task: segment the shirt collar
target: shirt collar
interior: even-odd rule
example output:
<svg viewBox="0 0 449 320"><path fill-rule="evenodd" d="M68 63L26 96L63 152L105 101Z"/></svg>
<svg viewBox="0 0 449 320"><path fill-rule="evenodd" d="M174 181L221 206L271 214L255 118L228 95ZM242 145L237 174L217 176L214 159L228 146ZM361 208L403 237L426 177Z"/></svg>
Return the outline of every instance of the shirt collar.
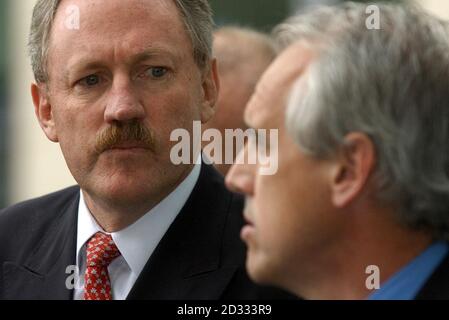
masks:
<svg viewBox="0 0 449 320"><path fill-rule="evenodd" d="M80 266L80 257L84 250L86 242L97 232L103 232L111 235L114 241L131 270L137 276L138 276L158 244L187 201L197 182L201 171L201 159L198 160L190 173L179 186L158 204L133 224L120 231L112 233L105 232L98 224L91 214L85 202L82 191L80 191L80 199L78 213L77 248L77 265Z"/></svg>

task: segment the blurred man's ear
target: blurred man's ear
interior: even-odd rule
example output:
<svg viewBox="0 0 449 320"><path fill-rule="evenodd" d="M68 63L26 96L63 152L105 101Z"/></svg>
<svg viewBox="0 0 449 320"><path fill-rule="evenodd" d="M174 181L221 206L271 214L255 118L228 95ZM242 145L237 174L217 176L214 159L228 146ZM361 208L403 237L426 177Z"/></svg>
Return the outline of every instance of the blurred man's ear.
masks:
<svg viewBox="0 0 449 320"><path fill-rule="evenodd" d="M332 178L332 201L334 205L339 208L344 208L353 202L356 198L362 194L373 171L375 166L375 147L371 139L366 135L362 133L351 133L345 137L345 143L339 152L336 159L336 166Z"/></svg>
<svg viewBox="0 0 449 320"><path fill-rule="evenodd" d="M206 70L203 75L202 83L203 93L203 100L201 112L201 122L204 124L208 122L212 118L215 113L216 109L216 104L218 96L219 88L219 83L217 63L217 59L212 59L209 66Z"/></svg>
<svg viewBox="0 0 449 320"><path fill-rule="evenodd" d="M38 119L39 123L49 140L53 142L58 142L58 139L53 116L52 109L48 96L47 89L47 85L42 83L40 84L35 84L33 83L31 87L31 92L36 115Z"/></svg>

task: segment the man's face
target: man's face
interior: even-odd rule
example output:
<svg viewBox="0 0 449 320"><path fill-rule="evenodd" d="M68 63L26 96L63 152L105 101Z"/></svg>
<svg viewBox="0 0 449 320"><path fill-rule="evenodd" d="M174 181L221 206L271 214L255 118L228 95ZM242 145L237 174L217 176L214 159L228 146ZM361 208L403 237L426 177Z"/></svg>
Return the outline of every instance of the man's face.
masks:
<svg viewBox="0 0 449 320"><path fill-rule="evenodd" d="M233 39L227 36L216 33L214 39L213 51L218 61L218 70L220 82L220 92L217 102L217 110L216 114L206 127L217 128L223 133L225 129L236 129L240 128L245 130L246 126L243 120L243 115L245 107L254 89L253 79L257 77L257 71L260 75L260 70L252 70L254 67L250 69L247 64L255 64L249 61L242 61L236 62L234 57L225 57L226 53L235 56L239 55L228 48L232 45ZM241 68L245 68L243 73ZM244 50L236 48L235 50ZM239 68L236 64L241 66Z"/></svg>
<svg viewBox="0 0 449 320"><path fill-rule="evenodd" d="M243 50L238 48L230 48L234 39L219 33L215 33L213 47L213 51L218 63L218 71L220 86L220 92L217 99L217 108L214 117L204 126L204 130L211 129L218 129L224 137L226 129L247 129L243 119L243 115L246 104L251 96L254 89L254 79L260 75L261 71L254 67L255 62L245 61L235 61L238 55L234 50ZM234 150L234 147L227 147L223 142L222 149L222 164L215 163L215 168L225 176L232 165L226 164L224 159L226 152L232 152L233 156L240 150ZM237 47L242 46L238 42ZM206 141L203 146L207 145Z"/></svg>
<svg viewBox="0 0 449 320"><path fill-rule="evenodd" d="M98 199L124 204L151 199L159 200L187 175L191 166L174 166L170 160L170 149L177 142L170 142L170 133L176 128L185 128L191 133L193 120L207 121L211 115L216 93L214 68L203 74L194 61L192 44L176 6L172 1L156 0L95 0L89 1L69 0L61 2L52 28L48 59L49 80L47 84L48 96L41 89L40 102L41 124L50 140L59 142L69 168L82 189ZM67 10L74 5L80 9L80 29L67 28ZM51 108L41 108L46 102Z"/></svg>
<svg viewBox="0 0 449 320"><path fill-rule="evenodd" d="M296 79L302 74L313 57L312 53L300 44L295 44L288 48L275 60L262 77L246 109L245 118L248 125L256 129L279 129L279 139L278 172L273 175L260 175L259 165L234 165L226 178L229 187L246 195L246 205L244 214L248 224L242 231L241 236L248 246L247 267L250 275L255 281L280 285L287 289L294 281L293 276L298 273L298 266L304 265L305 259L311 258L314 252L323 246L329 234L328 225L332 222L328 215L330 192L327 187L330 167L325 161L312 158L303 154L287 132L284 124L286 106L289 90Z"/></svg>

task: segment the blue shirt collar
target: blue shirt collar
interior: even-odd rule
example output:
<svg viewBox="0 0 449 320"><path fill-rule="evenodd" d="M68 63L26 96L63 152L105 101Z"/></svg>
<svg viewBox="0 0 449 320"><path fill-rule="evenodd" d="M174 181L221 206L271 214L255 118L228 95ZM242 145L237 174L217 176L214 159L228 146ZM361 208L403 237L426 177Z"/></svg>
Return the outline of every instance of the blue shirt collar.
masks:
<svg viewBox="0 0 449 320"><path fill-rule="evenodd" d="M432 244L417 257L404 267L397 272L384 283L368 297L368 300L410 300L414 299L429 278L442 261L446 256L449 250L449 244L443 241L439 241Z"/></svg>

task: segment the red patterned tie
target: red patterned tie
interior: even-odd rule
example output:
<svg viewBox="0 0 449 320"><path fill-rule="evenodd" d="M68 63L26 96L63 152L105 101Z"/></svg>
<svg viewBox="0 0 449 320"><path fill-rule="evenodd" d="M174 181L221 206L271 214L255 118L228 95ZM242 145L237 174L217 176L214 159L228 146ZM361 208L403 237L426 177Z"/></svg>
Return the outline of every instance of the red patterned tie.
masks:
<svg viewBox="0 0 449 320"><path fill-rule="evenodd" d="M98 232L90 239L87 245L87 266L85 275L84 292L84 300L112 300L111 285L107 269L110 263L117 257L121 255L120 252L113 241L111 236L100 232Z"/></svg>

